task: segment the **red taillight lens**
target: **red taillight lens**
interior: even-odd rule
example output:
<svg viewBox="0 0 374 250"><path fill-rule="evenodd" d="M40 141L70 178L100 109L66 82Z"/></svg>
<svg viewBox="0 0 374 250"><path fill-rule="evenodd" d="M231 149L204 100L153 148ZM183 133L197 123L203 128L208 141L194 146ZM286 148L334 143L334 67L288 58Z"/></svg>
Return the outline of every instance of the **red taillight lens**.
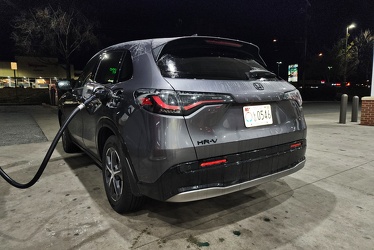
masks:
<svg viewBox="0 0 374 250"><path fill-rule="evenodd" d="M152 96L153 99L156 103L158 105L162 108L167 110L171 110L176 111L180 110L180 107L175 105L170 105L164 102L164 100L163 100L158 96Z"/></svg>
<svg viewBox="0 0 374 250"><path fill-rule="evenodd" d="M174 91L164 91L152 90L142 89L135 92L135 97L137 100L139 105L148 111L155 113L165 114L172 115L182 115L182 110L179 104L178 97Z"/></svg>
<svg viewBox="0 0 374 250"><path fill-rule="evenodd" d="M233 100L230 95L209 93L185 92L178 92L166 90L148 90L144 89L136 91L135 96L138 101L139 105L145 109L151 112L172 115L188 115L192 113L201 107L205 105L230 103L234 101Z"/></svg>
<svg viewBox="0 0 374 250"><path fill-rule="evenodd" d="M152 100L151 102L151 98L147 97L145 97L141 99L140 98L140 102L141 106L149 106L153 105Z"/></svg>
<svg viewBox="0 0 374 250"><path fill-rule="evenodd" d="M225 159L219 159L221 160L216 160L212 161L204 162L200 164L200 167L208 167L212 166L226 163L228 161Z"/></svg>
<svg viewBox="0 0 374 250"><path fill-rule="evenodd" d="M190 110L200 106L210 104L221 103L221 101L219 100L206 100L204 101L200 101L184 106L183 107L185 111Z"/></svg>

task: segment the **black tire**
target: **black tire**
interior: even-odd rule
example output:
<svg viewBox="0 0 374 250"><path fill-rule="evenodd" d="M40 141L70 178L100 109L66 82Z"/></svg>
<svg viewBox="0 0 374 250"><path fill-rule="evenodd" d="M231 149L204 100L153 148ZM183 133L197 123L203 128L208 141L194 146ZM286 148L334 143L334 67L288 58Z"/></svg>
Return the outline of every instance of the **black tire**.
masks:
<svg viewBox="0 0 374 250"><path fill-rule="evenodd" d="M144 200L144 196L136 196L132 193L129 178L127 172L127 168L130 168L129 163L122 150L122 148L116 136L110 136L107 140L104 147L103 151L102 162L102 168L103 180L107 197L109 202L114 210L120 214L124 213L133 212L139 209L142 204L143 204Z"/></svg>
<svg viewBox="0 0 374 250"><path fill-rule="evenodd" d="M75 144L72 141L70 133L68 129L68 127L66 127L66 128L63 132L62 136L62 140L63 148L66 153L74 153L81 152L80 148ZM61 119L61 126L65 120L64 116L62 116Z"/></svg>

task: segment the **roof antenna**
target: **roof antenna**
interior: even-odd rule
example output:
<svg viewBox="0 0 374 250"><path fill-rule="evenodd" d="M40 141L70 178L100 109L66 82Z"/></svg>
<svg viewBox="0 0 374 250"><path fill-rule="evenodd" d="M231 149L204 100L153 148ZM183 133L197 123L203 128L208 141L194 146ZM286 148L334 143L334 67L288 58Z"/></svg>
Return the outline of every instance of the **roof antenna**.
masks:
<svg viewBox="0 0 374 250"><path fill-rule="evenodd" d="M190 35L193 36L198 36L197 32L196 34Z"/></svg>

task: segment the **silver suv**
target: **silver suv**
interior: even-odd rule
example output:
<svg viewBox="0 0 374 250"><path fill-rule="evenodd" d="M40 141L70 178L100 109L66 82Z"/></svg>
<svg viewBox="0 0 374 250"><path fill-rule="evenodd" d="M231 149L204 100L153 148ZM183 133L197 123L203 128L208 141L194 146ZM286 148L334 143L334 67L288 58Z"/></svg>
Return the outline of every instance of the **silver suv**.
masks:
<svg viewBox="0 0 374 250"><path fill-rule="evenodd" d="M187 37L143 40L121 43L102 50L91 59L76 82L61 86L66 92L59 101L59 118L62 123L82 100L83 88L88 84L98 84L114 93L106 100L96 100L74 118L63 135L63 146L66 152L84 151L102 167L104 185L109 202L116 212L123 213L139 209L145 196L162 201L177 202L186 202L223 195L279 178L301 169L305 163L306 139L306 125L302 110L302 99L297 89L266 69L257 46L243 41L212 37L191 36Z"/></svg>

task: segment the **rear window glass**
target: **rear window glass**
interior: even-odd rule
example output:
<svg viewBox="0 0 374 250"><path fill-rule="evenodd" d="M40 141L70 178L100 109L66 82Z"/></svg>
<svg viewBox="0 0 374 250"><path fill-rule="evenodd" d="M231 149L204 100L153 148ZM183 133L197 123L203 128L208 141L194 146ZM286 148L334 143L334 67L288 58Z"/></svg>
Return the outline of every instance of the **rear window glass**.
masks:
<svg viewBox="0 0 374 250"><path fill-rule="evenodd" d="M183 42L168 44L163 48L158 60L157 64L161 72L164 77L175 78L202 79L240 80L247 80L253 77L252 72L267 71L262 65L255 60L256 56L249 52L243 49L241 43L210 42L208 41L188 43L188 39L187 42ZM268 76L275 76L269 72Z"/></svg>

